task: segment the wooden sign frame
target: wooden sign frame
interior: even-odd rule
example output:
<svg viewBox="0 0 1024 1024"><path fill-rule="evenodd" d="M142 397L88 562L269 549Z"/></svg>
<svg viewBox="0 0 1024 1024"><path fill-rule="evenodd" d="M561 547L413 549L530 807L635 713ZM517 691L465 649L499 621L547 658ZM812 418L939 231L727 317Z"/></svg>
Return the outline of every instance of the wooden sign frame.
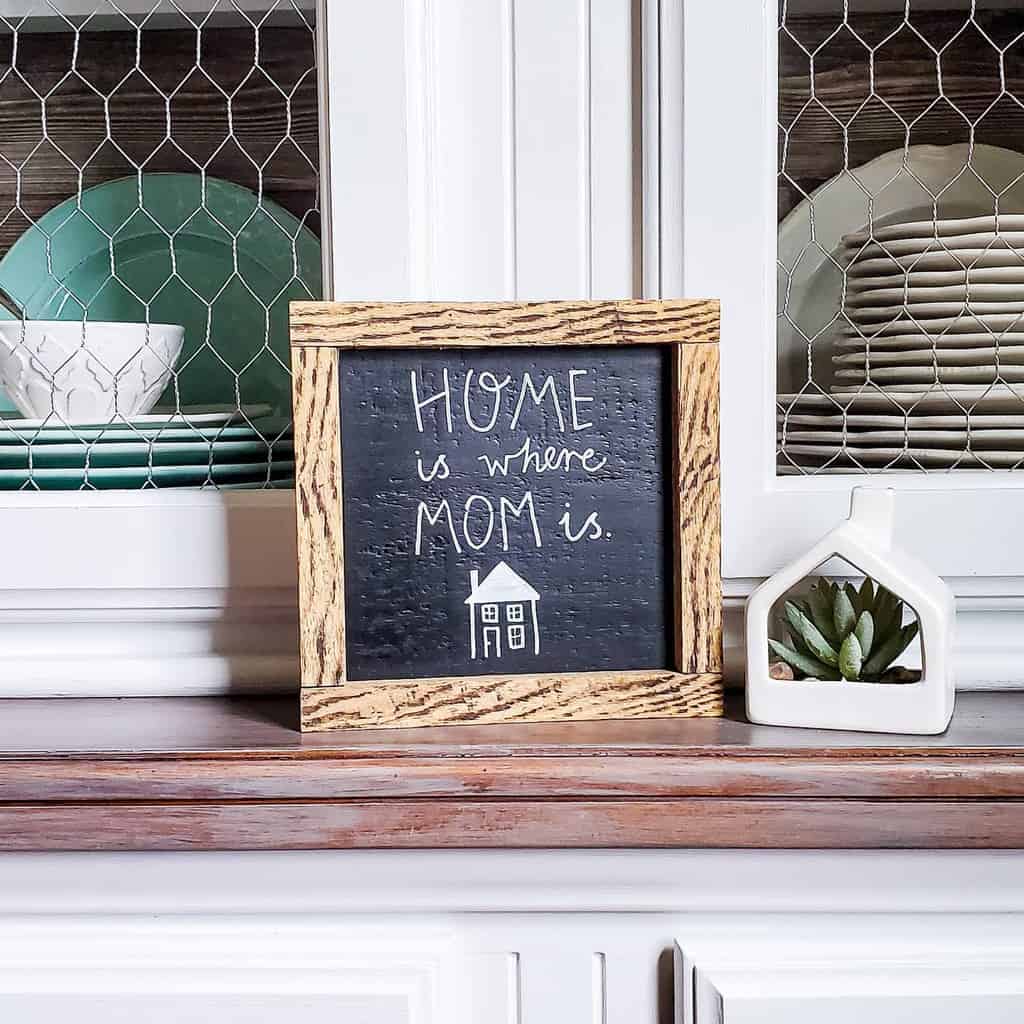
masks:
<svg viewBox="0 0 1024 1024"><path fill-rule="evenodd" d="M477 303L294 303L291 312L301 646L301 718L303 730L606 719L715 716L722 714L719 421L719 306L717 301L629 301L605 302ZM339 352L359 348L482 348L496 346L652 345L671 347L674 670L595 671L531 675L492 675L362 681L349 681L346 672L342 470L340 426Z"/></svg>

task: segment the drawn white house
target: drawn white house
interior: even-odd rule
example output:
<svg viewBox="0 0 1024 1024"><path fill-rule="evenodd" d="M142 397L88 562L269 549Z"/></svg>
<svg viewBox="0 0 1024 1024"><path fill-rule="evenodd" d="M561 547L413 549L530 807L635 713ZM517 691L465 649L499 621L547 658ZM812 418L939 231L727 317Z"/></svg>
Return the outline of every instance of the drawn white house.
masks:
<svg viewBox="0 0 1024 1024"><path fill-rule="evenodd" d="M540 639L537 611L539 593L502 560L491 571L481 583L477 569L470 572L470 594L463 603L469 607L471 658L501 658L504 653L520 651L532 648L533 654L540 654Z"/></svg>

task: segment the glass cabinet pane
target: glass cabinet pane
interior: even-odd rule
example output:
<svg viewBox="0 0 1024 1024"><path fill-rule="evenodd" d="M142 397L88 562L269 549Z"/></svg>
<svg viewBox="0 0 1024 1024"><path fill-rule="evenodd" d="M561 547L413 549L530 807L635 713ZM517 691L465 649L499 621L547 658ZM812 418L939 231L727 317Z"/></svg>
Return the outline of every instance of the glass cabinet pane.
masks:
<svg viewBox="0 0 1024 1024"><path fill-rule="evenodd" d="M5 5L0 21L0 283L7 308L0 311L0 490L290 486L292 467L287 304L321 295L317 52L314 3L307 0L39 0Z"/></svg>
<svg viewBox="0 0 1024 1024"><path fill-rule="evenodd" d="M950 0L942 5L918 0L780 0L778 30L778 472L800 474L1017 470L1024 465L1024 4Z"/></svg>

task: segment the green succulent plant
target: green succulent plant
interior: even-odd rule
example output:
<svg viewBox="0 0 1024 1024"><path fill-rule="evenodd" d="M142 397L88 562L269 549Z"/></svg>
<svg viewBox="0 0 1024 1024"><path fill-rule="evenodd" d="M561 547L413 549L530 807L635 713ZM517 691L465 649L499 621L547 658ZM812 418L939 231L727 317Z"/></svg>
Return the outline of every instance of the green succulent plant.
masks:
<svg viewBox="0 0 1024 1024"><path fill-rule="evenodd" d="M903 625L904 602L868 577L858 590L850 583L841 585L819 578L804 597L785 602L785 617L791 642L769 639L769 645L774 654L805 679L881 682L893 663L917 636L918 622ZM889 673L903 673L907 670L896 669Z"/></svg>

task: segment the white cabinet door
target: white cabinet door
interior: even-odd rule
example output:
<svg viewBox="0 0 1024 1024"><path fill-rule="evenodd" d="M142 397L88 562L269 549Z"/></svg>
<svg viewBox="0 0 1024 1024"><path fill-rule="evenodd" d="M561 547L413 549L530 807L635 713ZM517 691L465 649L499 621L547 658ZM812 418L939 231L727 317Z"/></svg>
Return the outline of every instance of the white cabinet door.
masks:
<svg viewBox="0 0 1024 1024"><path fill-rule="evenodd" d="M867 483L897 488L897 539L953 583L958 595L984 599L1000 594L1024 595L1024 551L1016 525L1024 512L1024 473L1012 470L787 476L776 475L776 403L778 87L779 5L775 0L738 0L727 4L686 0L680 5L662 1L662 18L676 19L675 8L682 8L682 30L661 32L660 73L663 81L679 85L661 92L663 124L682 124L680 142L661 146L662 182L680 181L680 208L662 210L662 250L684 253L678 274L663 273L661 291L722 299L723 573L733 579L769 576L846 515L851 486ZM846 6L839 0L815 0L786 7L820 13L841 23ZM878 0L870 9L902 13L904 0ZM957 1L942 5L970 16L973 4Z"/></svg>
<svg viewBox="0 0 1024 1024"><path fill-rule="evenodd" d="M0 1019L11 1024L129 1024L140 1020L152 1024L205 1024L214 1020L240 1024L448 1024L453 1020L451 940L447 932L410 925L393 926L259 917L233 919L105 917L76 918L57 915L49 919L5 918L0 944Z"/></svg>
<svg viewBox="0 0 1024 1024"><path fill-rule="evenodd" d="M985 922L946 915L905 918L805 917L794 925L781 918L773 927L768 917L756 925L714 926L710 933L681 940L676 953L676 1021L680 1024L956 1024L967 1020L998 1024L1024 1020L1024 949L1019 921Z"/></svg>

